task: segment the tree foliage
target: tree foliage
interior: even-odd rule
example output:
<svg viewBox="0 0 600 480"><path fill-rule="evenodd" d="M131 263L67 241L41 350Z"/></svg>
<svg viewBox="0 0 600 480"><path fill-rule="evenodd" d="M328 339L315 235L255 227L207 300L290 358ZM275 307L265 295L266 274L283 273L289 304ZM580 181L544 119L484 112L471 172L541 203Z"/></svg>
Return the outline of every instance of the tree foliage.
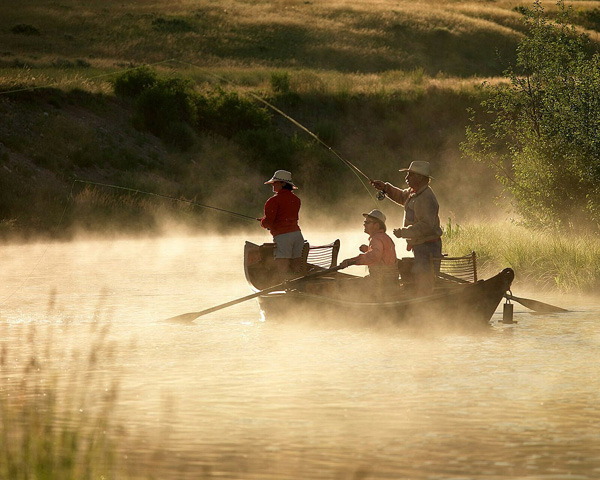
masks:
<svg viewBox="0 0 600 480"><path fill-rule="evenodd" d="M491 116L489 122L472 120L466 131L466 140L461 146L464 154L493 166L499 179L513 198L515 207L528 225L553 228L600 228L600 60L597 52L593 53L587 36L577 32L570 22L571 9L566 7L563 0L557 1L558 13L555 19L548 19L540 2L536 0L532 8L525 11L528 32L518 46L516 65L505 72L506 82L496 85L484 85L488 94L482 104L485 112Z"/></svg>

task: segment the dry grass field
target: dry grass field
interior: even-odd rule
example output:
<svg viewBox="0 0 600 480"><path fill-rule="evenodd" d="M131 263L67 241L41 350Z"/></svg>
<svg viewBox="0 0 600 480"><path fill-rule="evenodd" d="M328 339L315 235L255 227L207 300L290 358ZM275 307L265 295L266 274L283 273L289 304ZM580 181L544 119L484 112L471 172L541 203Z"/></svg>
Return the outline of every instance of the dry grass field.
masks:
<svg viewBox="0 0 600 480"><path fill-rule="evenodd" d="M50 3L39 1L28 2L16 8L9 1L0 6L3 27L0 33L2 65L15 66L21 63L36 66L115 68L142 63L154 63L173 58L207 67L236 68L296 68L343 72L380 73L388 71L421 69L428 75L470 76L493 75L500 73L495 57L496 49L509 58L522 32L521 15L518 10L524 3L514 1L444 2L406 1L320 2L303 1L251 2L229 1L197 1L76 2L68 0ZM592 8L596 2L576 2L578 8ZM31 27L20 32L14 30L20 25Z"/></svg>

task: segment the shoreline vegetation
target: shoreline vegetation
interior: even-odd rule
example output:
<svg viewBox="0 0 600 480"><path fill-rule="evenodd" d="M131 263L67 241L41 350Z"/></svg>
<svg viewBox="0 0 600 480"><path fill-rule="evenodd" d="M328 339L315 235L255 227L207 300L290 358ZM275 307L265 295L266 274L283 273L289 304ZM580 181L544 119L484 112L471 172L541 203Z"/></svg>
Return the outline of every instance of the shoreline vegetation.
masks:
<svg viewBox="0 0 600 480"><path fill-rule="evenodd" d="M55 337L67 334L71 325L37 324L10 325L3 322L1 329L21 328L22 342L16 347L2 341L0 363L0 424L0 478L13 479L57 479L118 478L118 434L114 411L118 404L119 385L105 367L115 362L108 337L109 323L99 326L90 323L90 337L79 345L57 345Z"/></svg>
<svg viewBox="0 0 600 480"><path fill-rule="evenodd" d="M473 251L477 253L478 269L484 277L508 266L514 269L516 273L515 289L520 285L547 293L558 292L565 294L590 294L596 292L600 284L600 239L596 234L585 233L580 235L562 232L537 230L507 222L494 222L453 225L448 220L444 236L444 250L452 256L466 255Z"/></svg>
<svg viewBox="0 0 600 480"><path fill-rule="evenodd" d="M101 236L165 234L184 225L188 231L240 231L249 224L185 202L190 201L256 217L269 193L262 183L278 168L288 168L300 182L304 217L338 227L342 220L373 206L364 186L347 166L285 118L251 98L257 95L302 124L369 176L403 184L397 170L415 160L430 160L436 173L435 190L442 206L441 219L453 218L445 242L449 255L476 249L483 266L511 266L541 287L563 291L594 289L600 279L589 252L597 251L594 236L527 230L483 222L478 218L508 218L511 199L504 194L490 167L464 157L460 150L472 112L484 123L486 116L479 106L487 93L482 84L505 84L504 70L516 60L516 49L526 30L522 19L530 5L507 0L493 2L447 1L437 3L410 1L317 4L292 0L283 6L229 1L215 5L160 1L148 6L109 1L100 5L66 0L52 5L35 0L19 9L1 7L0 105L0 238L4 241L70 240L81 234ZM572 2L575 24L597 48L600 10L595 2ZM119 80L141 70L154 79L150 93L117 88ZM174 200L74 183L85 180L168 196ZM549 18L558 12L555 1L542 2ZM471 232L481 232L483 243ZM546 249L541 260L539 243Z"/></svg>

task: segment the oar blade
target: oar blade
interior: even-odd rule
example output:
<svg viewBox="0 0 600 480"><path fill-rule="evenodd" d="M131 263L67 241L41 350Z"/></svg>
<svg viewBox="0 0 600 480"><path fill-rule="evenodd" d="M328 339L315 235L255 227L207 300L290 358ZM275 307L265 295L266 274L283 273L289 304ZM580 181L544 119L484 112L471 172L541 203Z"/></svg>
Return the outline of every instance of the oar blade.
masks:
<svg viewBox="0 0 600 480"><path fill-rule="evenodd" d="M192 323L199 316L199 312L192 312L183 314L168 318L164 320L165 322L180 323L186 324L188 323Z"/></svg>
<svg viewBox="0 0 600 480"><path fill-rule="evenodd" d="M559 307L535 300L526 298L511 296L513 295L506 295L507 298L516 302L530 309L540 313L564 313L569 311L560 307Z"/></svg>

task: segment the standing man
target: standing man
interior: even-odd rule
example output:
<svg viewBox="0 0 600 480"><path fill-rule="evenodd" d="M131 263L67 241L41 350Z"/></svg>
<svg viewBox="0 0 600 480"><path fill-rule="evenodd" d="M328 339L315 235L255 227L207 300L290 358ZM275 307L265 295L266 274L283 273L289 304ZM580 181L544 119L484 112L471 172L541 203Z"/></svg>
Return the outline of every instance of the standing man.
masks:
<svg viewBox="0 0 600 480"><path fill-rule="evenodd" d="M394 242L386 232L386 216L379 210L375 209L362 215L366 218L363 223L364 231L369 237L369 245L362 245L358 248L362 253L355 257L344 260L340 264L341 269L353 265L368 265L369 275L365 278L368 282L367 287L361 285L359 294L372 294L382 299L398 285L398 272L397 259Z"/></svg>
<svg viewBox="0 0 600 480"><path fill-rule="evenodd" d="M442 243L441 239L442 231L439 218L439 206L436 196L429 185L431 178L429 161L413 161L407 169L401 169L400 172L407 172L405 180L409 188L401 189L389 183L377 180L370 182L374 187L383 192L393 201L405 207L404 227L393 230L395 237L407 239L407 249L413 251L414 257L413 273L417 288L417 295L427 295L433 292L435 276L431 266L431 258L442 258ZM439 261L434 263L439 270Z"/></svg>
<svg viewBox="0 0 600 480"><path fill-rule="evenodd" d="M278 271L282 280L286 279L299 271L301 262L304 239L298 224L299 212L301 205L301 200L292 192L298 188L293 184L291 172L283 170L277 170L271 179L264 183L272 185L272 190L275 194L266 201L264 208L264 216L259 219L262 227L270 231L276 244L274 254Z"/></svg>

